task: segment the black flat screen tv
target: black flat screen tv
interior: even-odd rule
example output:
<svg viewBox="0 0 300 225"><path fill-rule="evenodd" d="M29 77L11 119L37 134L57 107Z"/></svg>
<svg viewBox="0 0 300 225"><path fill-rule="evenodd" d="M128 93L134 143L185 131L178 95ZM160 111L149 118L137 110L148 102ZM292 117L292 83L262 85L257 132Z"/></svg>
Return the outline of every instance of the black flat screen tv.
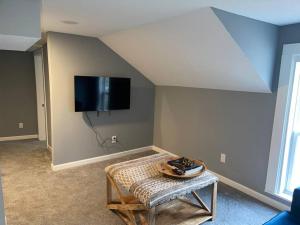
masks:
<svg viewBox="0 0 300 225"><path fill-rule="evenodd" d="M130 78L105 77L103 76L97 77L93 76L74 76L75 90L75 112L96 111L100 112L101 111L121 110L130 109L130 92L131 88L130 85L131 81Z"/></svg>

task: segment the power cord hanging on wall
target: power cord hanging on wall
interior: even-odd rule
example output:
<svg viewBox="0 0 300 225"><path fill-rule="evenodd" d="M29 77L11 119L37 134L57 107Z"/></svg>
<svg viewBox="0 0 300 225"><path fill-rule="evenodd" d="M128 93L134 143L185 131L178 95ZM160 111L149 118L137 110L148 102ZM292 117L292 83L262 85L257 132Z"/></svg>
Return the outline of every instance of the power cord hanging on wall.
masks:
<svg viewBox="0 0 300 225"><path fill-rule="evenodd" d="M103 137L99 131L97 131L97 130L94 126L91 120L89 114L88 116L88 112L85 112L86 117L92 129L95 134L96 138L97 141L99 146L104 147L108 147L104 145L106 144L106 143L112 139L109 138L103 138ZM116 144L117 144L124 150L125 150L124 146L122 144L118 139L116 142ZM99 116L99 112L97 112L98 117Z"/></svg>
<svg viewBox="0 0 300 225"><path fill-rule="evenodd" d="M103 147L106 142L110 140L109 138L103 138L100 132L97 131L94 126L88 114L88 112L85 112L86 117L92 129L95 134L96 138L97 141L99 146Z"/></svg>

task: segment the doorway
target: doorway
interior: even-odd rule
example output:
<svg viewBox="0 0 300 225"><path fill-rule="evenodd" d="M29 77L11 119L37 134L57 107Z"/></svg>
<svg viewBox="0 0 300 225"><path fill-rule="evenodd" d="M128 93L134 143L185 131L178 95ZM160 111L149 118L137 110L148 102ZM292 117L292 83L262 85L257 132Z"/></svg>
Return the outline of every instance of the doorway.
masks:
<svg viewBox="0 0 300 225"><path fill-rule="evenodd" d="M46 103L45 88L45 74L43 60L43 54L42 49L39 49L34 52L34 62L35 70L36 86L37 106L38 127L38 139L41 141L46 141L47 139L47 128L46 117L46 106L45 101Z"/></svg>

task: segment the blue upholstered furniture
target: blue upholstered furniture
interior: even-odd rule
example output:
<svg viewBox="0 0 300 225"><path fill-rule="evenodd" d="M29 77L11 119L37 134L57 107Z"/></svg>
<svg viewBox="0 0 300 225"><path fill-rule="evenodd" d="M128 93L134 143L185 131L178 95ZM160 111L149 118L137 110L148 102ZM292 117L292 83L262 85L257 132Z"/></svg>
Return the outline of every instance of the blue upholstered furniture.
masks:
<svg viewBox="0 0 300 225"><path fill-rule="evenodd" d="M296 188L293 195L292 207L291 205L291 211L289 212L283 212L278 215L272 219L268 222L263 225L300 225L300 188Z"/></svg>

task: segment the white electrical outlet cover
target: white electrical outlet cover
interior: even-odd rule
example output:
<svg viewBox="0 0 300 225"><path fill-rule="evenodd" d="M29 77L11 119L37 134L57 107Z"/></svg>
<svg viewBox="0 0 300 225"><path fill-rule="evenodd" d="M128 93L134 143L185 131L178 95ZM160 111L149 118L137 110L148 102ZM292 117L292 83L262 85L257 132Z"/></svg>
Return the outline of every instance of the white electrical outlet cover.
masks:
<svg viewBox="0 0 300 225"><path fill-rule="evenodd" d="M221 154L220 162L223 163L227 162L226 161L226 154L222 153Z"/></svg>
<svg viewBox="0 0 300 225"><path fill-rule="evenodd" d="M113 136L111 137L111 141L114 145L114 143L117 143L117 136Z"/></svg>

